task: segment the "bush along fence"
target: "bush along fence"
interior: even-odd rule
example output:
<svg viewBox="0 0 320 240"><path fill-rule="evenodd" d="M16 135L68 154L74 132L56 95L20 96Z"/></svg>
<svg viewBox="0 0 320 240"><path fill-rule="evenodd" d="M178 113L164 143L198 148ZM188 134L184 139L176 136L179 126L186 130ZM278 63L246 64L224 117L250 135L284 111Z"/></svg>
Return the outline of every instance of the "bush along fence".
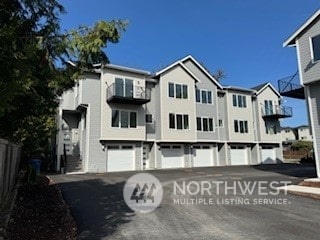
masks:
<svg viewBox="0 0 320 240"><path fill-rule="evenodd" d="M21 155L21 146L19 145L9 143L7 140L1 139L0 140L0 206L1 206L12 189L14 187L17 177Z"/></svg>

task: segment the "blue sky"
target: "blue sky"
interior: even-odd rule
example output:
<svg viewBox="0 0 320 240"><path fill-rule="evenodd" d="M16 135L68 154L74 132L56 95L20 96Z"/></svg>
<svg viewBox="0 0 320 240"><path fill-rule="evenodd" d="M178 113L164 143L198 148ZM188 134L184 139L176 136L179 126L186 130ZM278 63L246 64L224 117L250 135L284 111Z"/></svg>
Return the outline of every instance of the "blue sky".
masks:
<svg viewBox="0 0 320 240"><path fill-rule="evenodd" d="M99 20L125 19L130 21L127 31L123 33L120 43L108 45L106 52L112 63L152 71L156 71L180 58L190 54L207 67L212 72L219 68L223 69L227 73L227 78L221 81L223 85L233 85L245 87L251 87L266 82L271 82L277 89L277 80L293 74L297 71L297 65L296 52L294 48L283 48L282 43L320 7L320 0L187 0L138 0L134 1L129 0L106 1L102 0L62 0L62 5L66 8L67 14L60 17L62 29L76 28L80 24L90 25ZM292 106L294 111L294 117L282 121L282 126L295 126L308 123L305 102L284 97L284 105Z"/></svg>

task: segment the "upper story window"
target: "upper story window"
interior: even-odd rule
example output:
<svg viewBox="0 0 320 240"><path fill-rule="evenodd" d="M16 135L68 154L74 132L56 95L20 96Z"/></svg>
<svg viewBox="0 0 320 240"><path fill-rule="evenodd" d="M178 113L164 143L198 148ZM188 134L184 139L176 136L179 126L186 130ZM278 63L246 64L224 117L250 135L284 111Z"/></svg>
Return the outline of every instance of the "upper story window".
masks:
<svg viewBox="0 0 320 240"><path fill-rule="evenodd" d="M183 84L180 84L168 83L168 93L169 97L175 98L186 99L188 98L188 86Z"/></svg>
<svg viewBox="0 0 320 240"><path fill-rule="evenodd" d="M136 128L137 126L137 114L136 112L132 112L119 110L112 110L112 121L111 125L112 127L123 128Z"/></svg>
<svg viewBox="0 0 320 240"><path fill-rule="evenodd" d="M196 102L206 104L212 104L212 91L197 89L196 90Z"/></svg>
<svg viewBox="0 0 320 240"><path fill-rule="evenodd" d="M129 79L115 78L115 94L116 96L127 97L132 98L133 96L133 91L134 93L133 86L133 80L131 79Z"/></svg>
<svg viewBox="0 0 320 240"><path fill-rule="evenodd" d="M248 133L248 121L238 120L234 120L234 131L237 133Z"/></svg>
<svg viewBox="0 0 320 240"><path fill-rule="evenodd" d="M179 114L169 113L169 128L172 129L176 129L180 130L185 129L189 129L189 116L186 114Z"/></svg>
<svg viewBox="0 0 320 240"><path fill-rule="evenodd" d="M212 132L214 131L214 123L213 118L201 117L197 117L197 131Z"/></svg>
<svg viewBox="0 0 320 240"><path fill-rule="evenodd" d="M315 61L319 61L320 59L320 35L318 35L311 38L311 48L312 60Z"/></svg>
<svg viewBox="0 0 320 240"><path fill-rule="evenodd" d="M153 122L152 118L152 114L146 114L146 121L145 119L146 123L152 123Z"/></svg>
<svg viewBox="0 0 320 240"><path fill-rule="evenodd" d="M277 134L277 126L273 124L266 124L266 134L268 134L272 135Z"/></svg>
<svg viewBox="0 0 320 240"><path fill-rule="evenodd" d="M242 95L238 95L234 94L232 96L233 102L233 106L242 108L246 108L247 107L246 96Z"/></svg>

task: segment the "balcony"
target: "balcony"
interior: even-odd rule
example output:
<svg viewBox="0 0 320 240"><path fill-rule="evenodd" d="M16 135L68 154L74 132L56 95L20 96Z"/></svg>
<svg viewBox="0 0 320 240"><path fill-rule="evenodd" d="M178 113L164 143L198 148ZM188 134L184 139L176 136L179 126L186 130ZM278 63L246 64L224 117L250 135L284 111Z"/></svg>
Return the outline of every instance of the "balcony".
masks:
<svg viewBox="0 0 320 240"><path fill-rule="evenodd" d="M107 88L107 93L106 95L107 99L106 99L108 103L118 103L127 104L142 105L150 101L151 99L151 89L142 87L140 86L135 86L127 84L119 84L113 83L112 85Z"/></svg>
<svg viewBox="0 0 320 240"><path fill-rule="evenodd" d="M279 92L282 96L300 99L305 99L304 88L300 83L299 76L299 72L296 72L294 75L278 80L278 86Z"/></svg>
<svg viewBox="0 0 320 240"><path fill-rule="evenodd" d="M281 106L276 105L269 108L270 107L265 107L265 106L261 108L262 112L262 117L265 118L275 119L292 117L292 107L282 106Z"/></svg>

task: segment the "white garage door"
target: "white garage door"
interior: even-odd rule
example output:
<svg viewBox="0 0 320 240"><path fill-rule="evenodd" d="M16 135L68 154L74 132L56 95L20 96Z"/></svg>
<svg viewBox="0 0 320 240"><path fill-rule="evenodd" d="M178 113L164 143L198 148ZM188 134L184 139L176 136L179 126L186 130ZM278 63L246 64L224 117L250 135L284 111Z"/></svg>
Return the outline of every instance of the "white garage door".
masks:
<svg viewBox="0 0 320 240"><path fill-rule="evenodd" d="M135 164L134 149L132 145L124 145L120 146L108 146L107 153L107 172L124 171L130 171L135 170Z"/></svg>
<svg viewBox="0 0 320 240"><path fill-rule="evenodd" d="M239 146L234 146L230 148L231 158L231 165L246 165L248 164L247 147Z"/></svg>
<svg viewBox="0 0 320 240"><path fill-rule="evenodd" d="M162 168L181 168L184 166L183 161L183 150L182 146L172 145L174 146L168 145L164 145L166 146L161 146L161 154Z"/></svg>
<svg viewBox="0 0 320 240"><path fill-rule="evenodd" d="M262 155L261 162L264 164L272 164L276 163L276 155L275 148L273 147L262 147L261 152L261 157Z"/></svg>
<svg viewBox="0 0 320 240"><path fill-rule="evenodd" d="M213 166L213 151L211 147L209 146L201 145L203 146L194 146L193 149L193 165L194 167L198 167Z"/></svg>

